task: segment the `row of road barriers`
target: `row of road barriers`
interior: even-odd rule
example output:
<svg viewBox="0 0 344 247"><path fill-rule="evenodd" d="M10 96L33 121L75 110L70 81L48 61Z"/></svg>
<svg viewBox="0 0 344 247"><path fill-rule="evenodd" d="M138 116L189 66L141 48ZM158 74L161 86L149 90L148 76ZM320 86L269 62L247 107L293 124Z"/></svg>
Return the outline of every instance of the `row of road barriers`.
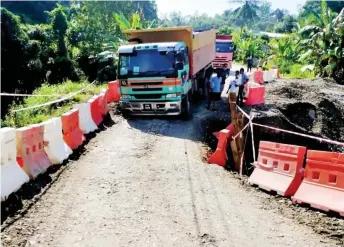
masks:
<svg viewBox="0 0 344 247"><path fill-rule="evenodd" d="M294 203L303 204L309 204L311 207L325 211L332 211L344 216L344 153L309 150L305 147L264 141L261 141L259 147L259 153L257 162L255 164L255 168L249 179L249 183L257 186L267 191L274 191L281 196L290 197ZM306 156L305 168L302 167Z"/></svg>
<svg viewBox="0 0 344 247"><path fill-rule="evenodd" d="M118 82L109 82L107 91L94 96L85 103L77 104L73 105L73 109L65 113L60 117L55 117L41 123L18 128L5 127L0 129L1 149L1 201L5 201L11 194L19 190L22 185L35 178L46 171L51 166L57 164L61 164L77 149L82 145L85 140L84 134L88 134L97 130L99 125L103 122L104 118L109 112L108 103L119 101L120 96Z"/></svg>

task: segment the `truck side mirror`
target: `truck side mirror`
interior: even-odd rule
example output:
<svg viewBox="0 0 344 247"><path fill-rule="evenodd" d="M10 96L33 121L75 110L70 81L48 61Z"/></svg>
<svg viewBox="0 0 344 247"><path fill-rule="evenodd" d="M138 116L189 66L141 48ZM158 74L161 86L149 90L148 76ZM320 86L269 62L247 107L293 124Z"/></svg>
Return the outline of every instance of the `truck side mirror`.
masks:
<svg viewBox="0 0 344 247"><path fill-rule="evenodd" d="M184 63L179 61L180 62L176 62L175 65L175 69L180 70L182 70L184 67Z"/></svg>

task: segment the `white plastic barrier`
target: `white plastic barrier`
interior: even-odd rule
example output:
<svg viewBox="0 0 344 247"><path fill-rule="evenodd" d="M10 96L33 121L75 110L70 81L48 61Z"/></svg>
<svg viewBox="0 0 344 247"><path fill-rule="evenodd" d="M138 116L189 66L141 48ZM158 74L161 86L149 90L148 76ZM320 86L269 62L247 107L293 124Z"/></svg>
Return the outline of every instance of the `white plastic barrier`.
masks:
<svg viewBox="0 0 344 247"><path fill-rule="evenodd" d="M278 79L278 69L272 69L272 78L274 79Z"/></svg>
<svg viewBox="0 0 344 247"><path fill-rule="evenodd" d="M251 72L248 76L250 82L254 82L254 72Z"/></svg>
<svg viewBox="0 0 344 247"><path fill-rule="evenodd" d="M0 128L1 148L1 201L6 200L11 193L15 192L25 183L29 181L29 177L22 169L19 165L16 160L16 142L15 140L16 136L16 132L14 128Z"/></svg>
<svg viewBox="0 0 344 247"><path fill-rule="evenodd" d="M48 156L50 160L53 164L62 164L64 160L66 160L72 153L72 149L65 143L63 139L62 128L62 122L60 117L56 117L46 121L41 124L44 124L44 142L47 144L43 147Z"/></svg>
<svg viewBox="0 0 344 247"><path fill-rule="evenodd" d="M93 120L91 114L91 110L90 103L81 103L79 104L74 104L73 107L74 109L78 109L79 111L79 126L83 133L86 134L87 134L94 131L98 128L94 121Z"/></svg>
<svg viewBox="0 0 344 247"><path fill-rule="evenodd" d="M267 71L263 71L263 78L264 82L269 82L275 79L273 77L274 72L271 70Z"/></svg>

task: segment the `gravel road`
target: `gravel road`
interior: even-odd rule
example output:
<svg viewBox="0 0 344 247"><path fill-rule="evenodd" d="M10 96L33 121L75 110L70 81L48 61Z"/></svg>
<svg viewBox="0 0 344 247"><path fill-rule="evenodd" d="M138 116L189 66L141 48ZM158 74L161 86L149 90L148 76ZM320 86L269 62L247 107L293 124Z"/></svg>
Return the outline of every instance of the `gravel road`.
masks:
<svg viewBox="0 0 344 247"><path fill-rule="evenodd" d="M144 118L129 120L116 116L116 124L101 132L85 146L87 152L76 161L70 162L65 170L40 199L21 217L2 231L2 246L84 246L225 246L243 247L270 246L337 246L338 242L314 232L312 227L300 224L293 217L288 217L265 199L258 195L263 193L253 189L248 189L236 176L219 166L206 164L202 159L205 147L201 140L200 122L209 115L217 113L206 111L202 106L195 110L193 121L186 122L174 119L152 119Z"/></svg>

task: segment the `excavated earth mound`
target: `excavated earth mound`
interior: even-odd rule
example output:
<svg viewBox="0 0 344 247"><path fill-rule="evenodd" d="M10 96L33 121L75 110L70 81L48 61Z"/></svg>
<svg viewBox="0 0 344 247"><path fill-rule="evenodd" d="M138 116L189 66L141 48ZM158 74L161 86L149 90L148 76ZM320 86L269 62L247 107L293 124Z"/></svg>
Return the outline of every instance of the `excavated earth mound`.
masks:
<svg viewBox="0 0 344 247"><path fill-rule="evenodd" d="M329 79L316 78L303 80L289 79L282 79L272 82L266 84L265 101L265 105L256 106L251 109L246 107L246 111L251 111L255 113L255 118L254 122L268 125L310 135L327 138L335 141L344 142L344 86L335 83ZM264 140L279 141L291 144L300 145L304 145L311 149L340 151L344 151L343 147L337 145L333 145L311 139L271 130L259 127L255 127L255 137L257 137L257 141L261 139Z"/></svg>
<svg viewBox="0 0 344 247"><path fill-rule="evenodd" d="M282 79L277 82L268 84L266 86L266 104L273 104L293 123L302 128L315 134L327 137L334 140L344 142L344 86L336 84L332 81L328 79L317 79L303 80Z"/></svg>

